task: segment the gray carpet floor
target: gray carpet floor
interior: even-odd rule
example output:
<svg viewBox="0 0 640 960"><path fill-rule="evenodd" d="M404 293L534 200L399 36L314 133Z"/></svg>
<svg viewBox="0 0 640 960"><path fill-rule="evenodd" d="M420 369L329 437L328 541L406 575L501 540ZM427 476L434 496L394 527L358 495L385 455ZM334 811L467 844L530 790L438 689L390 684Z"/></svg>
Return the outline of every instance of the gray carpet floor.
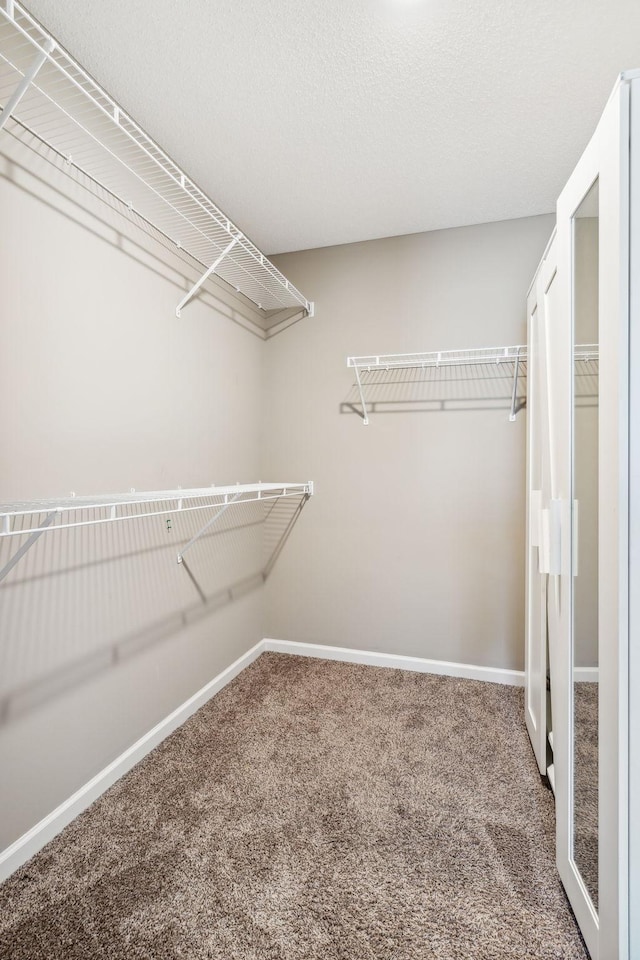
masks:
<svg viewBox="0 0 640 960"><path fill-rule="evenodd" d="M553 866L554 811L551 794L541 783L524 727L522 690L506 686L266 653L127 775L0 888L0 956L14 960L94 958L177 958L231 960L488 960L495 958L582 960L587 956Z"/></svg>
<svg viewBox="0 0 640 960"><path fill-rule="evenodd" d="M598 908L598 715L599 683L581 681L574 684L574 714L575 736L574 783L574 858L596 909Z"/></svg>

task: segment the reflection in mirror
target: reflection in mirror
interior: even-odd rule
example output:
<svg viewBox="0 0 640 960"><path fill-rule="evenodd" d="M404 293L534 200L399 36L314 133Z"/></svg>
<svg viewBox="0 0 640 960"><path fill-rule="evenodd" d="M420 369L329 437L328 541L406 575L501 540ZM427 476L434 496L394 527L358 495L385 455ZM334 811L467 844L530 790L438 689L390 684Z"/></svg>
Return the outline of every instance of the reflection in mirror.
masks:
<svg viewBox="0 0 640 960"><path fill-rule="evenodd" d="M596 909L598 905L598 467L598 269L599 258L598 237L599 211L598 181L596 180L576 212L574 219L574 284L573 471L574 514L573 519L574 554L573 627L573 858Z"/></svg>

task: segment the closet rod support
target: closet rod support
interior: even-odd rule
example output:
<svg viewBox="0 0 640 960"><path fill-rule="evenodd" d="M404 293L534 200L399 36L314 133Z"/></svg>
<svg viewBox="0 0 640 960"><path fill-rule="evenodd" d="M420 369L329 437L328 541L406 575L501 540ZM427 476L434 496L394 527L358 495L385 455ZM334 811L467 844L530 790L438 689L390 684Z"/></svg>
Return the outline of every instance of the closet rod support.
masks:
<svg viewBox="0 0 640 960"><path fill-rule="evenodd" d="M52 511L45 519L38 529L34 531L25 543L21 546L7 563L0 571L0 580L1 582L34 544L46 529L55 519L57 511Z"/></svg>
<svg viewBox="0 0 640 960"><path fill-rule="evenodd" d="M517 347L516 355L514 361L514 378L512 395L510 416L508 421L512 422L516 420L516 414L517 392L520 356L520 347Z"/></svg>
<svg viewBox="0 0 640 960"><path fill-rule="evenodd" d="M238 501L241 495L240 492L229 499L225 494L225 503L214 515L191 539L186 545L177 557L177 563L182 565L184 555L189 548L208 530L233 503Z"/></svg>
<svg viewBox="0 0 640 960"><path fill-rule="evenodd" d="M360 377L360 373L358 365L354 365L355 373L362 406L363 414L363 424L367 426L369 422L368 415L364 393Z"/></svg>
<svg viewBox="0 0 640 960"><path fill-rule="evenodd" d="M241 237L236 235L222 252L180 302L176 308L176 317L180 318L182 309L195 295L200 288L205 282L215 271L238 241Z"/></svg>
<svg viewBox="0 0 640 960"><path fill-rule="evenodd" d="M27 91L30 85L54 48L56 43L49 37L44 46L44 50L39 51L31 65L7 102L0 116L0 129L2 129L13 112Z"/></svg>

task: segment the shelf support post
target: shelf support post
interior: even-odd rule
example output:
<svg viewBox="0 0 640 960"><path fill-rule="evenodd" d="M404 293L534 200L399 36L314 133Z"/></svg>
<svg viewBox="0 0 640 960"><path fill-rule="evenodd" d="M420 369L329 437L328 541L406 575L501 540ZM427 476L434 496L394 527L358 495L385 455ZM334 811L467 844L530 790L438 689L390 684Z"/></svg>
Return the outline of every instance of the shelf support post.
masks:
<svg viewBox="0 0 640 960"><path fill-rule="evenodd" d="M238 241L239 237L234 237L232 240L196 283L189 291L176 307L176 317L180 318L182 309L194 296L207 279L211 276Z"/></svg>
<svg viewBox="0 0 640 960"><path fill-rule="evenodd" d="M55 47L54 41L50 38L47 39L44 51L39 51L31 65L24 75L22 80L16 88L4 107L0 116L0 130L4 127L7 121L25 94L30 85L45 62L48 56Z"/></svg>
<svg viewBox="0 0 640 960"><path fill-rule="evenodd" d="M52 523L56 516L56 511L52 511L45 519L42 523L39 529L35 530L27 540L16 552L13 556L0 571L0 582L4 579L13 568L28 551L51 523Z"/></svg>
<svg viewBox="0 0 640 960"><path fill-rule="evenodd" d="M225 497L225 503L214 515L191 539L177 556L177 563L182 565L184 555L189 548L210 528L233 503L238 501L241 495L238 493L229 500Z"/></svg>
<svg viewBox="0 0 640 960"><path fill-rule="evenodd" d="M358 365L357 366L357 362L354 366L355 373L359 392L363 411L363 424L368 425L369 421L365 398Z"/></svg>
<svg viewBox="0 0 640 960"><path fill-rule="evenodd" d="M514 363L514 378L512 395L510 416L508 421L512 422L516 420L516 414L517 392L519 370L520 354L520 347L518 346L516 351L516 355Z"/></svg>

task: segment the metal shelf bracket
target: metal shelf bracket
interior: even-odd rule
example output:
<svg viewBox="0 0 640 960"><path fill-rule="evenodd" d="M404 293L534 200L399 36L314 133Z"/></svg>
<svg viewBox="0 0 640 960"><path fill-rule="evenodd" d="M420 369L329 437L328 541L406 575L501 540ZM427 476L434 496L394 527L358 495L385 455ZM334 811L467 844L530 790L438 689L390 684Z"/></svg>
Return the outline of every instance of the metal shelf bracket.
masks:
<svg viewBox="0 0 640 960"><path fill-rule="evenodd" d="M369 422L367 408L362 384L360 376L359 368L356 364L355 369L356 379L361 401L363 413L363 424L367 426Z"/></svg>
<svg viewBox="0 0 640 960"><path fill-rule="evenodd" d="M233 503L239 500L241 493L230 498L225 494L224 504L214 515L191 539L177 556L177 563L182 565L185 552L197 541L198 541L203 534L214 525L216 521L220 518Z"/></svg>
<svg viewBox="0 0 640 960"><path fill-rule="evenodd" d="M0 583L28 551L45 531L53 522L58 512L54 511L47 516L38 529L32 532L28 539L16 552L7 563L0 571Z"/></svg>
<svg viewBox="0 0 640 960"><path fill-rule="evenodd" d="M509 421L513 423L516 419L517 409L516 411L517 397L517 392L519 371L520 359L520 347L517 347L514 363L514 378Z"/></svg>
<svg viewBox="0 0 640 960"><path fill-rule="evenodd" d="M241 236L236 236L232 240L196 283L189 291L176 307L176 317L180 318L182 309L194 296L200 288L206 281L216 270L227 255L237 243Z"/></svg>
<svg viewBox="0 0 640 960"><path fill-rule="evenodd" d="M41 68L55 48L55 42L49 37L44 44L44 49L39 51L36 55L30 67L25 73L22 80L17 86L14 92L5 105L0 116L0 131L4 126L25 94Z"/></svg>

